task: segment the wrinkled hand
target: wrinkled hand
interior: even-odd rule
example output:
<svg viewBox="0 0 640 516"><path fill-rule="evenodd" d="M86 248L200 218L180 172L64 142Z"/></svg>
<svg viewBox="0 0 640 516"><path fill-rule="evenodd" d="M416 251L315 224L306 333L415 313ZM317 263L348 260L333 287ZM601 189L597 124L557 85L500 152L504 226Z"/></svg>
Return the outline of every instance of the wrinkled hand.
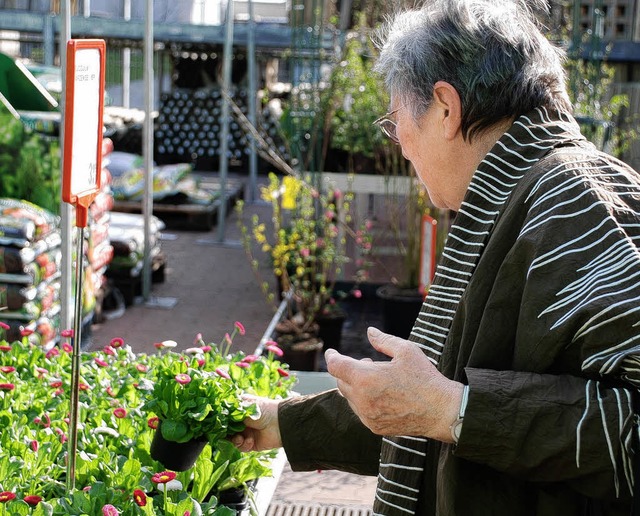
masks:
<svg viewBox="0 0 640 516"><path fill-rule="evenodd" d="M245 426L244 431L231 437L231 441L241 452L254 451L260 451L278 448L282 446L278 418L278 409L279 401L266 398L262 398L249 396L243 396L244 400L257 403L259 410L259 417L249 417L244 420Z"/></svg>
<svg viewBox="0 0 640 516"><path fill-rule="evenodd" d="M439 372L417 345L401 338L384 333L375 328L368 328L368 339L376 350L392 358L390 362L361 361L343 355L330 348L325 354L328 370L337 380L338 388L363 423L373 432L380 435L402 435L425 436L445 442L453 442L450 427L457 417L462 397L463 384L448 379Z"/></svg>

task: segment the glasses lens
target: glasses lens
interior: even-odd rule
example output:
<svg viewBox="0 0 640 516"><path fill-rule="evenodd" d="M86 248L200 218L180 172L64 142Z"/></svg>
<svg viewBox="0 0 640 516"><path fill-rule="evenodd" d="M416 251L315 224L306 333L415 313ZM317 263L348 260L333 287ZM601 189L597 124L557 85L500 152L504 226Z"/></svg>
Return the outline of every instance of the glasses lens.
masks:
<svg viewBox="0 0 640 516"><path fill-rule="evenodd" d="M399 143L396 133L396 123L389 119L385 119L378 123L383 133L388 137L395 143Z"/></svg>

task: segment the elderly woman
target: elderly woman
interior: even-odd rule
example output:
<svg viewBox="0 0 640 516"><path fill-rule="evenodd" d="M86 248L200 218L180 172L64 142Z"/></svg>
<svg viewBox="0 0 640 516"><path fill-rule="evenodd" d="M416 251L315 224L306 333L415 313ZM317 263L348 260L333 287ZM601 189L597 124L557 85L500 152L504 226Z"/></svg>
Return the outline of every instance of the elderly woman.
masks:
<svg viewBox="0 0 640 516"><path fill-rule="evenodd" d="M633 450L637 449L638 434L632 405L640 379L640 176L628 166L596 150L579 132L565 89L561 54L540 32L525 0L429 0L421 9L399 14L384 32L377 69L384 77L391 96L390 112L378 122L384 133L401 146L437 206L458 211L434 280L408 341L369 328L370 344L393 359L387 362L357 361L329 349L326 355L328 371L338 379L338 390L280 402L260 400L264 415L233 440L244 450L283 446L294 469L334 468L379 476L374 515L629 515L633 488Z"/></svg>

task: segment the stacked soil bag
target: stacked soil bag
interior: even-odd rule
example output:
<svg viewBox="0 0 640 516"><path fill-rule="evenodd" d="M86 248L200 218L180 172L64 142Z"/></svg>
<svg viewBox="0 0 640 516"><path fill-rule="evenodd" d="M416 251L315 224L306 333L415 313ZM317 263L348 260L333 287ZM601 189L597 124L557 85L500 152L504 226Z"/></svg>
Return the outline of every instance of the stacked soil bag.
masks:
<svg viewBox="0 0 640 516"><path fill-rule="evenodd" d="M59 227L60 221L59 217L29 202L4 198L0 198L0 320L9 326L5 336L9 341L19 339L26 336L35 343L45 346L54 345L60 319L60 281L61 239Z"/></svg>

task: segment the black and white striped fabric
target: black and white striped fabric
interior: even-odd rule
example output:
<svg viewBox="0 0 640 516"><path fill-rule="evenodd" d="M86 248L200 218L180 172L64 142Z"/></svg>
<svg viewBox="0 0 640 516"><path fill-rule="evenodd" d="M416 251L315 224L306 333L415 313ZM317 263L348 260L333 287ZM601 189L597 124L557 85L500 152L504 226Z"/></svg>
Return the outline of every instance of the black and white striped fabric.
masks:
<svg viewBox="0 0 640 516"><path fill-rule="evenodd" d="M583 140L575 120L567 115L539 109L518 119L496 144L479 165L451 230L433 283L410 337L437 366L460 302L505 205L518 182L543 158L553 149ZM638 214L629 213L628 221L630 238L613 238L612 244L592 257L577 281L561 287L553 303L545 309L548 314L556 314L555 325L561 325L596 296L608 296L625 305L624 309L611 306L594 315L575 335L576 339L604 325L612 323L611 318L632 317L640 311L640 298L631 294L640 290L640 263ZM391 516L425 514L417 504L427 464L427 440L415 437L384 437L373 516ZM519 236L524 239L539 225L561 218L571 225L573 217L580 218L589 207L573 212L559 207L558 203L572 203L575 197L584 195L581 189L572 190L583 178L578 176L556 183L553 169L547 171L539 178L532 195L540 188L546 193L535 198L535 205L529 206L529 217ZM640 386L640 323L636 322L639 331L628 341L586 357L581 367L586 371L599 371L602 375L616 370L619 377ZM563 242L531 263L529 273L553 265L554 261L569 253L580 253L596 246L600 249L609 232L621 229L603 222L573 241ZM602 181L617 195L640 196L638 186L622 180L617 184L609 169ZM598 405L598 381L587 383L585 413ZM628 417L629 394L622 388L619 393L621 408L620 419ZM630 466L626 463L622 471L616 471L616 482L632 483ZM575 461L580 461L581 451L578 444ZM545 190L549 181L554 185L550 190ZM581 428L576 428L579 444ZM617 461L611 457L615 470Z"/></svg>

